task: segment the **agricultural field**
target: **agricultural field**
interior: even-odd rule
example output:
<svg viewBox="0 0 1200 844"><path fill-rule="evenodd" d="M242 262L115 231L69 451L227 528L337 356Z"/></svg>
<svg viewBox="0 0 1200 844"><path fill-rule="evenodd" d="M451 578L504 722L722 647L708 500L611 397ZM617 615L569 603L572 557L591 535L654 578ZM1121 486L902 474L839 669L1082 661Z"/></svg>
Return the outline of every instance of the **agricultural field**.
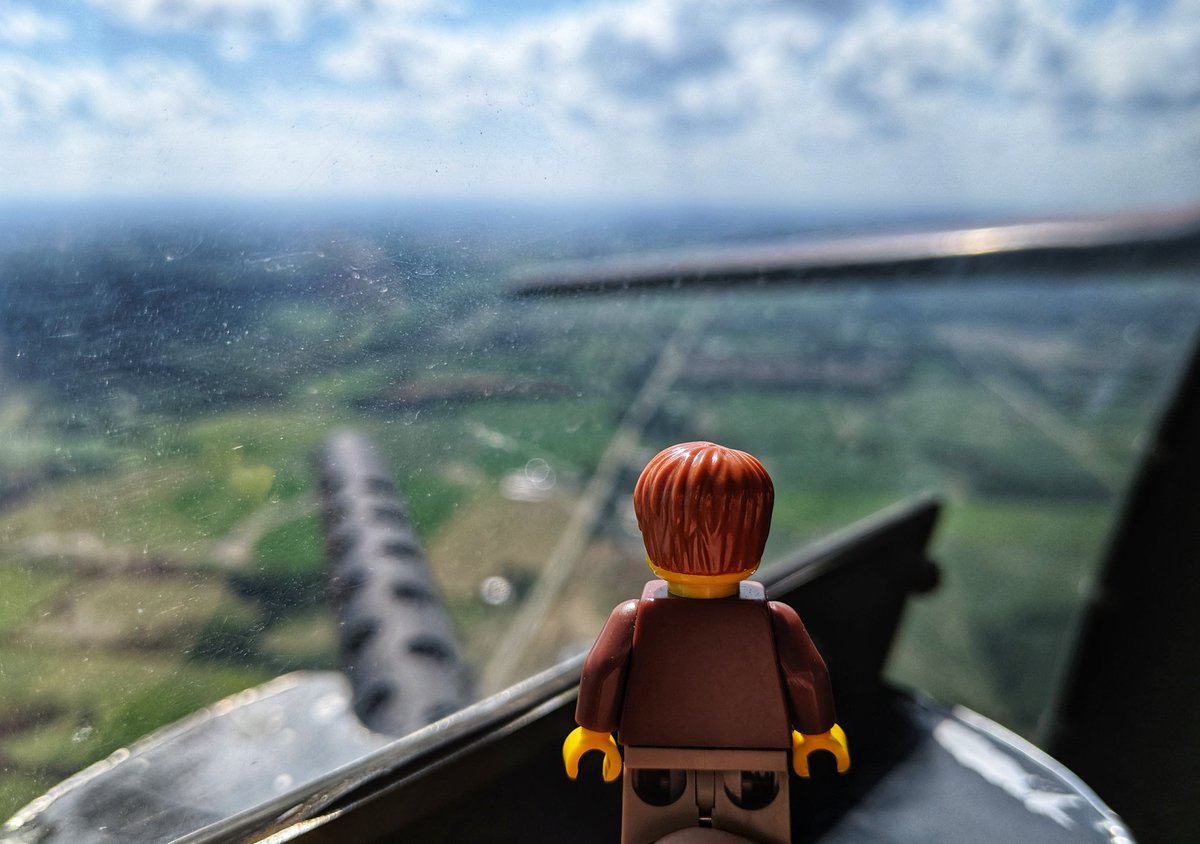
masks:
<svg viewBox="0 0 1200 844"><path fill-rule="evenodd" d="M369 435L387 456L483 693L586 648L614 602L636 593L647 574L628 499L641 464L671 442L708 438L754 452L771 470L777 489L775 525L764 564L899 499L934 491L948 504L934 549L945 573L940 591L912 606L890 670L895 681L969 706L1033 736L1127 485L1200 321L1196 286L1165 275L1103 282L996 279L982 284L757 288L742 292L522 300L505 297L505 272L524 262L657 245L634 228L607 233L476 230L444 221L410 227L138 229L122 238L85 237L7 246L0 260L0 817L6 817L60 780L137 738L232 693L292 670L337 668L337 621L329 607L313 459L329 432L350 425ZM550 558L559 555L572 573L551 611L521 640L510 634ZM596 494L604 504L578 548L558 548L564 528ZM597 470L612 471L612 484L596 491ZM704 240L702 228L676 240Z"/></svg>

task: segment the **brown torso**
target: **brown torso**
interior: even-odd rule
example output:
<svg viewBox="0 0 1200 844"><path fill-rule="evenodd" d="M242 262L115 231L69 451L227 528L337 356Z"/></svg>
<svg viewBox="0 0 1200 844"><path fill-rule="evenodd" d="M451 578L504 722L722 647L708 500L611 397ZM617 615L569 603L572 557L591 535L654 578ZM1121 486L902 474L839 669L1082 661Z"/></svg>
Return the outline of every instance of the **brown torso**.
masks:
<svg viewBox="0 0 1200 844"><path fill-rule="evenodd" d="M669 596L662 582L648 584L637 609L618 738L622 745L671 747L782 749L790 748L790 727L769 609L757 584L745 584L742 597L699 600Z"/></svg>

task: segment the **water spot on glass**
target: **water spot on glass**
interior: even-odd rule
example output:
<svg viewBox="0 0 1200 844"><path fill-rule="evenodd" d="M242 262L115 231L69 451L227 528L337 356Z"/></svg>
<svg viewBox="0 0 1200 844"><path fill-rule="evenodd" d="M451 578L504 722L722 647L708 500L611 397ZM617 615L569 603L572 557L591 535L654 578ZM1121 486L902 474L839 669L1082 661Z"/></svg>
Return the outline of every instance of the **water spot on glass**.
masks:
<svg viewBox="0 0 1200 844"><path fill-rule="evenodd" d="M555 479L553 470L545 459L539 457L535 457L526 462L525 469L525 476L532 483L538 486L546 487L553 486Z"/></svg>
<svg viewBox="0 0 1200 844"><path fill-rule="evenodd" d="M1139 346L1146 342L1148 336L1148 332L1145 325L1138 323L1131 323L1124 327L1122 334L1124 342L1131 346Z"/></svg>
<svg viewBox="0 0 1200 844"><path fill-rule="evenodd" d="M480 598L485 603L492 606L499 606L509 602L513 595L513 587L509 580L499 575L495 575L485 578L481 583L479 589Z"/></svg>
<svg viewBox="0 0 1200 844"><path fill-rule="evenodd" d="M160 253L166 262L172 262L184 259L194 253L204 240L203 235L197 231L181 231L168 238L160 238L156 245Z"/></svg>
<svg viewBox="0 0 1200 844"><path fill-rule="evenodd" d="M314 705L314 714L318 720L329 720L344 710L348 702L345 694L339 692L335 692L322 696Z"/></svg>

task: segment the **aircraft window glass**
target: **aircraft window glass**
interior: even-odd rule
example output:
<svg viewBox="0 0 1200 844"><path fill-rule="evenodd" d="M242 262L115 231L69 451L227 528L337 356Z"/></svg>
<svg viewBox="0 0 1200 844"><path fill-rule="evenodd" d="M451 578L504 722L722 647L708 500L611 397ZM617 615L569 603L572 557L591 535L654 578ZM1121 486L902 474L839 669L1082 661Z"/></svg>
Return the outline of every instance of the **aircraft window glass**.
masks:
<svg viewBox="0 0 1200 844"><path fill-rule="evenodd" d="M780 494L766 564L903 496L938 490L949 502L936 550L948 573L939 594L913 606L892 667L896 678L1030 732L1048 696L1072 622L1137 463L1195 337L1200 295L1192 278L1168 272L1050 278L1022 274L924 284L906 278L670 295L514 300L502 295L509 270L540 261L907 224L1194 202L1197 99L1188 87L1198 22L1193 3L1080 3L1061 10L998 2L730 3L526 3L501 21L493 4L92 0L71 6L0 0L0 597L0 816L146 732L289 670L337 668L339 623L329 605L312 456L332 429L353 424L381 446L427 553L482 694L585 648L609 608L647 578L626 497L642 462L666 442L706 437L751 450L771 468ZM549 560L569 573L560 589L540 585ZM396 585L396 597L425 600L419 586Z"/></svg>
<svg viewBox="0 0 1200 844"><path fill-rule="evenodd" d="M916 603L893 669L899 679L1029 731L1045 701L1073 619L1129 479L1200 317L1200 291L1187 279L1160 275L1077 282L1017 277L967 285L794 287L716 294L515 301L498 297L494 274L467 251L412 236L334 237L245 248L206 228L186 258L167 258L156 234L6 254L5 342L12 352L5 395L4 623L5 782L10 794L25 796L163 723L290 669L337 667L337 622L327 603L311 456L328 430L352 423L377 440L394 470L483 694L586 648L608 609L647 578L627 496L640 464L663 443L693 439L752 444L777 481L777 516L765 563L904 496L935 489L949 498L937 554L948 572L938 596ZM571 572L535 624L517 625L549 559ZM604 505L577 547L558 547L591 494ZM591 489L598 466L616 461L612 484ZM451 283L428 284L425 267L437 267Z"/></svg>

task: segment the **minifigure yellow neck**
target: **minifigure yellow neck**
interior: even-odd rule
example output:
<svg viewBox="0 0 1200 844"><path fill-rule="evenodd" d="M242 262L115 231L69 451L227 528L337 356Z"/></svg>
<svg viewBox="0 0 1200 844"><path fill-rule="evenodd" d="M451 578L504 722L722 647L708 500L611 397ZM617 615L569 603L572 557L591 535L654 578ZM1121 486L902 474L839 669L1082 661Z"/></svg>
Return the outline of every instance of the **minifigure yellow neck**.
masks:
<svg viewBox="0 0 1200 844"><path fill-rule="evenodd" d="M738 594L740 582L750 576L757 569L757 565L745 571L713 575L684 574L661 569L647 558L647 563L655 575L667 582L669 593L680 597L705 599L731 597Z"/></svg>

